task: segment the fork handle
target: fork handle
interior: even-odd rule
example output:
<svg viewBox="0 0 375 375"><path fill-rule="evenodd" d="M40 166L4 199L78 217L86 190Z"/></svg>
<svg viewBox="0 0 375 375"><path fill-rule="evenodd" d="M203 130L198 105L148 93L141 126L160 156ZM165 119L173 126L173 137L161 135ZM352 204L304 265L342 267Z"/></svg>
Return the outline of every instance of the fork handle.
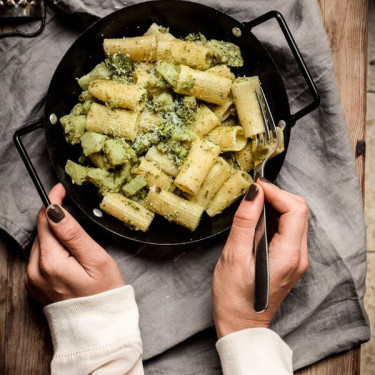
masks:
<svg viewBox="0 0 375 375"><path fill-rule="evenodd" d="M260 313L267 309L269 301L269 268L268 245L267 237L266 214L266 206L264 206L256 227L254 238L255 260L255 283L254 306L254 310Z"/></svg>

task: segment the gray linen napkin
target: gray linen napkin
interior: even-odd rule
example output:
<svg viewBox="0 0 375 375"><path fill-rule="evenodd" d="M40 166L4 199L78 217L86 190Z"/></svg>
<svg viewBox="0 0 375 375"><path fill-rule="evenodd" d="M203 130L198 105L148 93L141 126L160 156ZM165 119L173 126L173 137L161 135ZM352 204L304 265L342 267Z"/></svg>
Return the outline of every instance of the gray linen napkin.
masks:
<svg viewBox="0 0 375 375"><path fill-rule="evenodd" d="M309 205L309 246L310 268L281 306L272 323L272 329L279 333L294 351L294 368L298 369L333 353L345 350L369 339L369 326L363 306L366 265L365 228L360 190L345 121L334 77L330 48L316 1L302 0L240 0L224 1L202 0L201 2L225 12L241 21L247 21L272 9L279 10L285 17L317 85L321 95L321 107L298 122L293 129L287 156L276 183L282 188L305 197ZM212 319L211 294L210 287L213 268L221 252L225 239L220 238L207 245L171 248L139 246L87 228L93 236L116 259L128 283L134 286L140 311L146 373L155 374L217 374L221 372L218 358L214 348L215 338ZM0 227L10 234L23 248L27 248L34 235L36 215L41 202L12 143L12 135L15 129L42 116L46 92L54 70L67 49L85 27L98 18L115 10L140 1L104 1L58 0L48 6L46 30L39 37L29 40L17 38L0 40L1 85L0 90L1 157L0 168ZM309 100L307 90L279 29L271 22L253 29L256 36L263 41L277 62L287 88L292 110L296 110ZM56 181L46 151L44 138L41 133L28 138L26 144L45 185L50 188Z"/></svg>

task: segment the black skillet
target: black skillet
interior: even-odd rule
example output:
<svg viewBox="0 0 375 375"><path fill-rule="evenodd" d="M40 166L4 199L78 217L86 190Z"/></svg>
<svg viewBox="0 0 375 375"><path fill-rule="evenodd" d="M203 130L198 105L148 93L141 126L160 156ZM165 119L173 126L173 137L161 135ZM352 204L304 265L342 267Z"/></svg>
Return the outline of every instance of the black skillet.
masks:
<svg viewBox="0 0 375 375"><path fill-rule="evenodd" d="M163 245L191 243L210 238L221 233L229 228L238 204L234 204L220 215L213 218L204 215L197 229L193 232L157 216L146 233L131 230L116 219L98 210L100 199L94 186L88 185L80 187L72 184L70 177L63 171L67 158L76 161L81 152L79 146L70 146L65 142L62 129L55 119L68 113L77 101L80 89L75 78L84 75L104 59L102 44L104 38L132 37L142 35L153 22L170 28L170 32L177 37L182 37L188 34L201 32L209 39L217 39L232 42L240 46L246 64L235 73L243 75L259 75L276 124L281 120L285 121L285 147L287 151L290 135L290 130L297 120L309 113L319 105L319 96L313 81L285 22L281 14L275 11L267 13L249 22L240 23L231 17L213 8L192 2L163 0L146 2L121 9L101 19L85 31L74 43L67 52L56 69L48 91L44 118L37 123L24 126L15 133L14 140L23 160L45 206L49 206L50 202L22 143L21 136L38 128L44 127L48 152L55 171L70 197L86 216L98 225L122 237L138 242ZM252 28L273 18L276 19L299 66L312 95L312 103L291 115L286 91L277 67L262 43L251 32ZM266 175L272 182L277 177L285 157L285 152L267 163Z"/></svg>

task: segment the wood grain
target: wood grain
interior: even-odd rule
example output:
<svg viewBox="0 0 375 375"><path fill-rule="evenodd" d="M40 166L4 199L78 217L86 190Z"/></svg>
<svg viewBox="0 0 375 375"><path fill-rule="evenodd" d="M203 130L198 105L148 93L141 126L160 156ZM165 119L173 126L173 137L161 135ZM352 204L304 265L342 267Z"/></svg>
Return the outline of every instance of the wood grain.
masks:
<svg viewBox="0 0 375 375"><path fill-rule="evenodd" d="M332 51L334 68L343 107L348 125L353 152L355 152L356 146L358 140L365 140L366 100L367 75L368 23L368 0L319 0L324 24L329 38ZM356 158L356 163L361 186L364 195L364 171L365 155Z"/></svg>
<svg viewBox="0 0 375 375"><path fill-rule="evenodd" d="M23 277L26 267L26 262L19 254L13 243L5 240L4 236L0 234L0 374L13 375L41 375L49 373L49 366L52 356L52 347L47 324L41 309L27 298L23 285ZM366 88L367 38L367 0L319 0L324 23L331 43L335 72L346 117L353 149L354 151L358 140L365 140ZM332 356L314 365L297 372L298 375L334 375L338 374L353 375L359 375L360 348L358 347L343 354ZM362 189L364 185L364 157L360 156L356 161Z"/></svg>
<svg viewBox="0 0 375 375"><path fill-rule="evenodd" d="M0 340L1 338L0 348L3 359L3 363L0 372L9 375L18 375L22 374L29 375L40 375L49 373L49 365L52 358L52 346L48 326L41 307L27 297L24 285L24 278L27 262L21 255L13 242L2 237L0 243L0 298L1 308L0 313L1 325Z"/></svg>

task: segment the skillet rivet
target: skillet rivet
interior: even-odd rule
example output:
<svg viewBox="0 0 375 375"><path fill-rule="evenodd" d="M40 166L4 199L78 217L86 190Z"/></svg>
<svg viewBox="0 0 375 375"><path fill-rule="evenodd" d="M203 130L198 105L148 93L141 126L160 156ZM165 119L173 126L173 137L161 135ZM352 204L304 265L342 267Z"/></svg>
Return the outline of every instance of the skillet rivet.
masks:
<svg viewBox="0 0 375 375"><path fill-rule="evenodd" d="M51 124L54 125L56 124L58 119L57 118L56 113L55 115L54 113L50 115L49 119Z"/></svg>
<svg viewBox="0 0 375 375"><path fill-rule="evenodd" d="M93 214L98 217L103 217L103 215L102 211L96 208L94 209L93 210Z"/></svg>
<svg viewBox="0 0 375 375"><path fill-rule="evenodd" d="M238 27L234 27L232 30L233 35L236 37L241 37L242 33L242 32Z"/></svg>
<svg viewBox="0 0 375 375"><path fill-rule="evenodd" d="M286 122L284 120L280 120L278 123L278 127L282 130L284 130L286 126Z"/></svg>

